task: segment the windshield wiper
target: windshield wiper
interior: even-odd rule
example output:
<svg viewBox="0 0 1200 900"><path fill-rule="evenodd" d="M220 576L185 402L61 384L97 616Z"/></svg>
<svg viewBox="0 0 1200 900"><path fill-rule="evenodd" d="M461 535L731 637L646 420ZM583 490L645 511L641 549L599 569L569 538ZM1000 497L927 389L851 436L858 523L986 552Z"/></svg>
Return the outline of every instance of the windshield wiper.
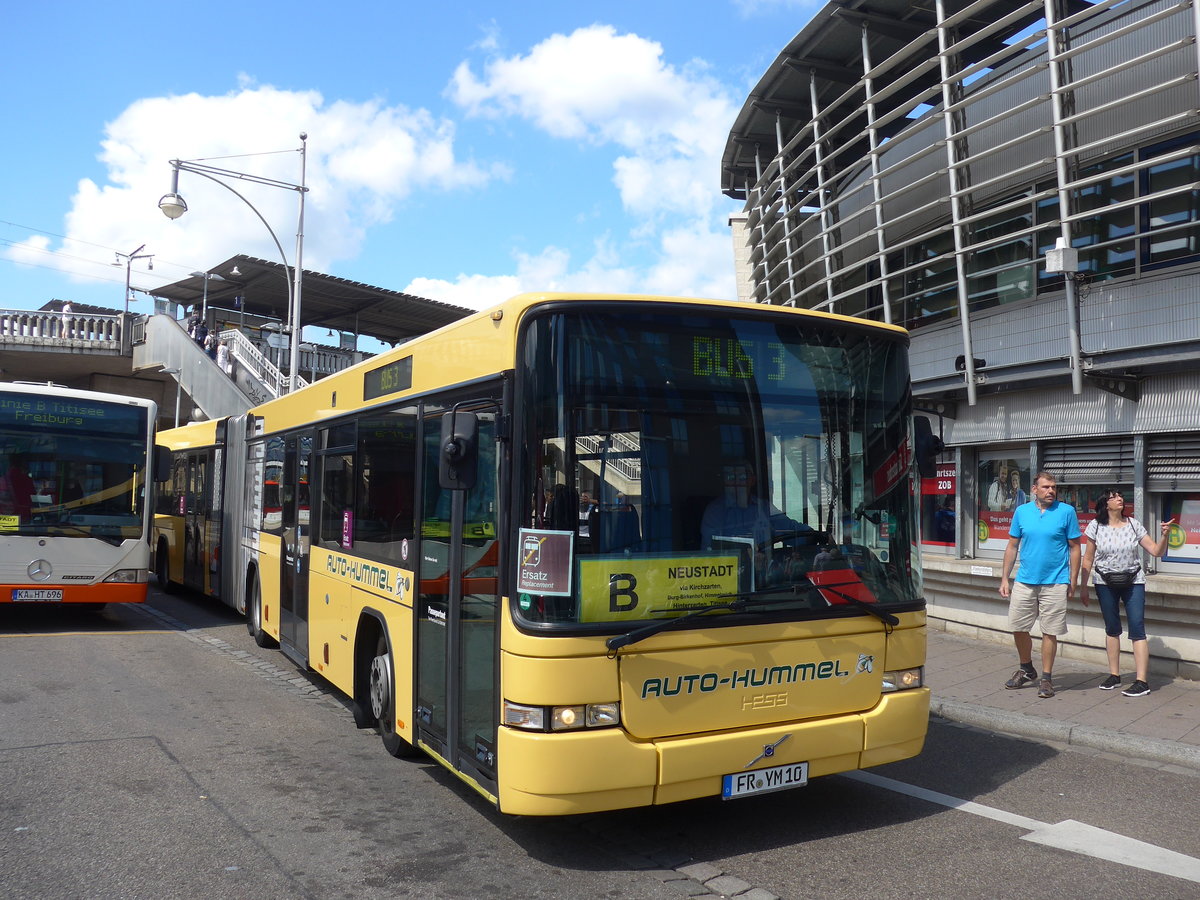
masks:
<svg viewBox="0 0 1200 900"><path fill-rule="evenodd" d="M895 615L879 608L876 604L868 603L848 592L842 591L837 588L858 584L858 580L839 584L832 584L814 585L815 590L828 591L836 595L847 603L856 607L879 619L891 628L897 625L901 622Z"/></svg>
<svg viewBox="0 0 1200 900"><path fill-rule="evenodd" d="M735 599L728 603L714 604L696 609L682 616L657 620L627 633L610 637L606 642L610 655L614 655L621 648L640 641L655 634L673 628L711 612L720 610L738 612L746 611L746 599Z"/></svg>

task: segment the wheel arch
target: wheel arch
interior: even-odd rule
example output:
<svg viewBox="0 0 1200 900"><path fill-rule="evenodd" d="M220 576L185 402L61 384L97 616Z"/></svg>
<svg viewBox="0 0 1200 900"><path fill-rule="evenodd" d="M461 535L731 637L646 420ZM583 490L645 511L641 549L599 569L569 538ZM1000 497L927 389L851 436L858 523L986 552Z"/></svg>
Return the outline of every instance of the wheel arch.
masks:
<svg viewBox="0 0 1200 900"><path fill-rule="evenodd" d="M365 710L369 710L369 698L367 694L369 685L369 666L374 657L378 637L382 636L386 642L390 653L392 652L391 636L384 615L374 608L366 607L360 613L355 633L353 649L353 669L354 675L352 700Z"/></svg>

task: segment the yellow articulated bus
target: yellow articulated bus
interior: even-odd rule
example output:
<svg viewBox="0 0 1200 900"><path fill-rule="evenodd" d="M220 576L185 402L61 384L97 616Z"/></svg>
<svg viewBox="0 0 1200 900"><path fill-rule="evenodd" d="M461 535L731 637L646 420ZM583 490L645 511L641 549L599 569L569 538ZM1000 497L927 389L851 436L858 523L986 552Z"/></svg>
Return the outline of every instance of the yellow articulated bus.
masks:
<svg viewBox="0 0 1200 900"><path fill-rule="evenodd" d="M151 545L154 549L154 569L158 586L169 591L181 586L236 605L236 593L227 587L238 582L232 567L240 561L237 553L224 554L224 535L233 535L234 544L242 526L240 495L225 509L226 480L241 487L245 455L243 435L245 416L192 423L159 433L158 444L170 452L170 467L156 494ZM236 447L236 452L227 452L230 445Z"/></svg>
<svg viewBox="0 0 1200 900"><path fill-rule="evenodd" d="M224 449L223 503L226 584L215 592L246 613L251 634L324 677L348 696L359 727L376 727L392 755L426 752L507 813L552 816L718 796L733 799L807 784L808 778L901 760L921 751L930 699L924 683L925 610L919 564L913 462L932 462L928 429L913 431L906 332L893 326L795 309L677 298L529 294L455 323L214 427L204 447ZM160 438L183 455L180 433L200 434L194 425Z"/></svg>

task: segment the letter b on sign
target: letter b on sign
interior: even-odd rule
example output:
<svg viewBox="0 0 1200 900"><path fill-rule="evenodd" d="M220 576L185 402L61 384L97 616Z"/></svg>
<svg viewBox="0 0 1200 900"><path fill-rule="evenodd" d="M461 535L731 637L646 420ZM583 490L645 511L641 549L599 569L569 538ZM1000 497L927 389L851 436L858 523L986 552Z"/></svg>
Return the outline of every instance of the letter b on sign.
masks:
<svg viewBox="0 0 1200 900"><path fill-rule="evenodd" d="M609 587L610 601L610 612L614 613L629 612L635 609L638 604L638 597L635 591L637 580L631 573L611 574Z"/></svg>

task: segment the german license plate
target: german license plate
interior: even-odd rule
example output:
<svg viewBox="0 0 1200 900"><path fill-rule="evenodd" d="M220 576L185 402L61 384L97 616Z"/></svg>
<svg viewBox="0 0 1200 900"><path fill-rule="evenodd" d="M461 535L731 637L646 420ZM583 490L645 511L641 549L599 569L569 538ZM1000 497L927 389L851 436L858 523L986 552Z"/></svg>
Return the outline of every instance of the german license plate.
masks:
<svg viewBox="0 0 1200 900"><path fill-rule="evenodd" d="M47 602L62 601L63 597L62 589L13 589L11 598L13 602Z"/></svg>
<svg viewBox="0 0 1200 900"><path fill-rule="evenodd" d="M808 778L808 762L803 762L746 772L735 773L723 776L722 799L732 799L764 793L805 786Z"/></svg>

